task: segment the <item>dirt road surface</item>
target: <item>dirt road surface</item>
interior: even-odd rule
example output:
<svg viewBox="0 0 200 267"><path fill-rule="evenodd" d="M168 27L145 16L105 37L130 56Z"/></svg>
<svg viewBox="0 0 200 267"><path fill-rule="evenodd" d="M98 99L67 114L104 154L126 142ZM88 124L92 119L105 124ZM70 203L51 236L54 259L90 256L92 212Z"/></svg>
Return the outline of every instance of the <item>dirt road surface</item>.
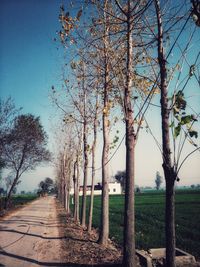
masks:
<svg viewBox="0 0 200 267"><path fill-rule="evenodd" d="M55 197L45 197L32 202L23 208L4 218L0 223L0 266L13 267L53 266L66 266L62 263L61 254L61 247L62 237L59 236L58 225L59 224L56 216L55 201Z"/></svg>

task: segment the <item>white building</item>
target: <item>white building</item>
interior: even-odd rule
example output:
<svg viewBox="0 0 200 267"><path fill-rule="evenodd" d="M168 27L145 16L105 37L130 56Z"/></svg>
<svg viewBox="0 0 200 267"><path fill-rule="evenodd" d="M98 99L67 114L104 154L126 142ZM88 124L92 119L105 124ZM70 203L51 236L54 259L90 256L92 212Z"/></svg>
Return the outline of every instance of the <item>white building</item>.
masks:
<svg viewBox="0 0 200 267"><path fill-rule="evenodd" d="M109 195L117 195L122 194L122 189L121 184L117 182L113 182L108 184L109 188ZM102 191L102 190L97 188L100 186L95 186L96 188L94 190L94 195L101 195ZM90 195L91 193L91 186L87 186L87 195ZM83 186L81 186L79 192L80 197L82 194L83 196ZM74 193L74 188L71 188L70 193L72 196Z"/></svg>
<svg viewBox="0 0 200 267"><path fill-rule="evenodd" d="M113 183L109 183L109 194L111 195L122 194L122 188L120 183L115 182Z"/></svg>

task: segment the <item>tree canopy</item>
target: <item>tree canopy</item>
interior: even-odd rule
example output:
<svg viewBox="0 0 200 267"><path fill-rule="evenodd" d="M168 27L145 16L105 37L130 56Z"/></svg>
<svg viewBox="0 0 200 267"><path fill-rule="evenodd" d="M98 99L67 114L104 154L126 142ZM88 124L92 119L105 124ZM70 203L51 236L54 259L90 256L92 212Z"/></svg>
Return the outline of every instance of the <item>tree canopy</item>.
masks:
<svg viewBox="0 0 200 267"><path fill-rule="evenodd" d="M6 163L7 168L11 169L14 171L20 171L21 175L25 171L30 169L34 169L38 164L45 160L49 160L50 155L46 148L47 137L40 122L39 117L35 117L30 114L26 115L20 115L15 118L13 127L11 129L5 137L4 144L3 143L4 148L2 156Z"/></svg>
<svg viewBox="0 0 200 267"><path fill-rule="evenodd" d="M2 157L3 149L3 145L5 141L6 140L4 140L13 122L14 118L18 111L18 109L16 109L14 102L11 97L9 97L5 100L0 99L0 141L0 169L4 168L6 165L6 163Z"/></svg>
<svg viewBox="0 0 200 267"><path fill-rule="evenodd" d="M49 193L55 193L56 191L56 185L55 185L53 180L51 178L47 177L44 180L39 183L39 188L38 193L42 194Z"/></svg>
<svg viewBox="0 0 200 267"><path fill-rule="evenodd" d="M46 149L47 141L47 136L40 122L40 118L35 116L31 114L26 114L24 115L19 115L15 117L12 127L9 128L8 132L4 134L4 137L1 141L1 155L2 161L6 163L6 168L11 171L11 172L14 177L11 184L9 189L7 198L9 200L14 189L18 183L21 176L24 172L33 169L44 161L50 161L50 152Z"/></svg>

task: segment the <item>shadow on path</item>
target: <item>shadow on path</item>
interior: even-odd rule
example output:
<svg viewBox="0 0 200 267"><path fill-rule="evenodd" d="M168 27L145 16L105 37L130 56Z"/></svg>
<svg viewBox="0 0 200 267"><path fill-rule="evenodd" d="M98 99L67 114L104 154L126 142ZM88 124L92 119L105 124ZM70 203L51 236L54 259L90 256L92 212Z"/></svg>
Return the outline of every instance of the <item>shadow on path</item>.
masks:
<svg viewBox="0 0 200 267"><path fill-rule="evenodd" d="M1 230L0 228L0 232L5 232L16 233L18 234L30 236L42 238L42 239L57 240L65 239L65 237L46 237L42 235L34 234L32 233L19 231L10 229L9 230L5 229Z"/></svg>
<svg viewBox="0 0 200 267"><path fill-rule="evenodd" d="M121 267L123 266L120 264L95 264L90 265L82 264L77 264L69 262L64 263L64 262L59 263L55 262L44 262L38 261L34 259L29 258L17 255L3 251L0 251L0 254L5 256L13 258L27 262L32 263L39 264L37 265L44 266L58 266L74 267L72 266L79 267L86 267L95 266L102 267L106 266ZM0 266L5 266L1 264L0 264Z"/></svg>

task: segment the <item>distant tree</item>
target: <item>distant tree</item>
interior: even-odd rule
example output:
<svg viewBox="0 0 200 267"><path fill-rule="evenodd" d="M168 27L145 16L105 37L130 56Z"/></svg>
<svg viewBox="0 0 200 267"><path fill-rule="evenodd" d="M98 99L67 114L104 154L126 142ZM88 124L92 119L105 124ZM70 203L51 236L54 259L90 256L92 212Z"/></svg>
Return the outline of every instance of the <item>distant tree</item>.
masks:
<svg viewBox="0 0 200 267"><path fill-rule="evenodd" d="M141 192L141 191L140 187L136 187L136 193L140 194Z"/></svg>
<svg viewBox="0 0 200 267"><path fill-rule="evenodd" d="M20 115L15 117L13 125L6 135L4 137L2 144L4 149L1 156L4 162L6 162L6 166L13 174L13 178L11 179L5 203L5 208L7 208L12 194L14 189L17 185L22 174L28 170L33 169L41 163L41 162L50 160L50 155L49 151L45 149L47 142L47 137L41 124L39 117L35 117L30 114L25 115Z"/></svg>
<svg viewBox="0 0 200 267"><path fill-rule="evenodd" d="M155 183L156 185L156 189L159 190L161 185L163 181L163 179L159 172L157 170L156 175Z"/></svg>
<svg viewBox="0 0 200 267"><path fill-rule="evenodd" d="M115 174L114 178L119 182L120 182L120 183L122 187L123 192L125 189L125 184L126 176L126 172L124 171L119 171Z"/></svg>
<svg viewBox="0 0 200 267"><path fill-rule="evenodd" d="M46 179L45 177L45 180L40 182L39 185L39 192L43 194L48 193L54 192L55 187L54 182L51 178L47 177Z"/></svg>

